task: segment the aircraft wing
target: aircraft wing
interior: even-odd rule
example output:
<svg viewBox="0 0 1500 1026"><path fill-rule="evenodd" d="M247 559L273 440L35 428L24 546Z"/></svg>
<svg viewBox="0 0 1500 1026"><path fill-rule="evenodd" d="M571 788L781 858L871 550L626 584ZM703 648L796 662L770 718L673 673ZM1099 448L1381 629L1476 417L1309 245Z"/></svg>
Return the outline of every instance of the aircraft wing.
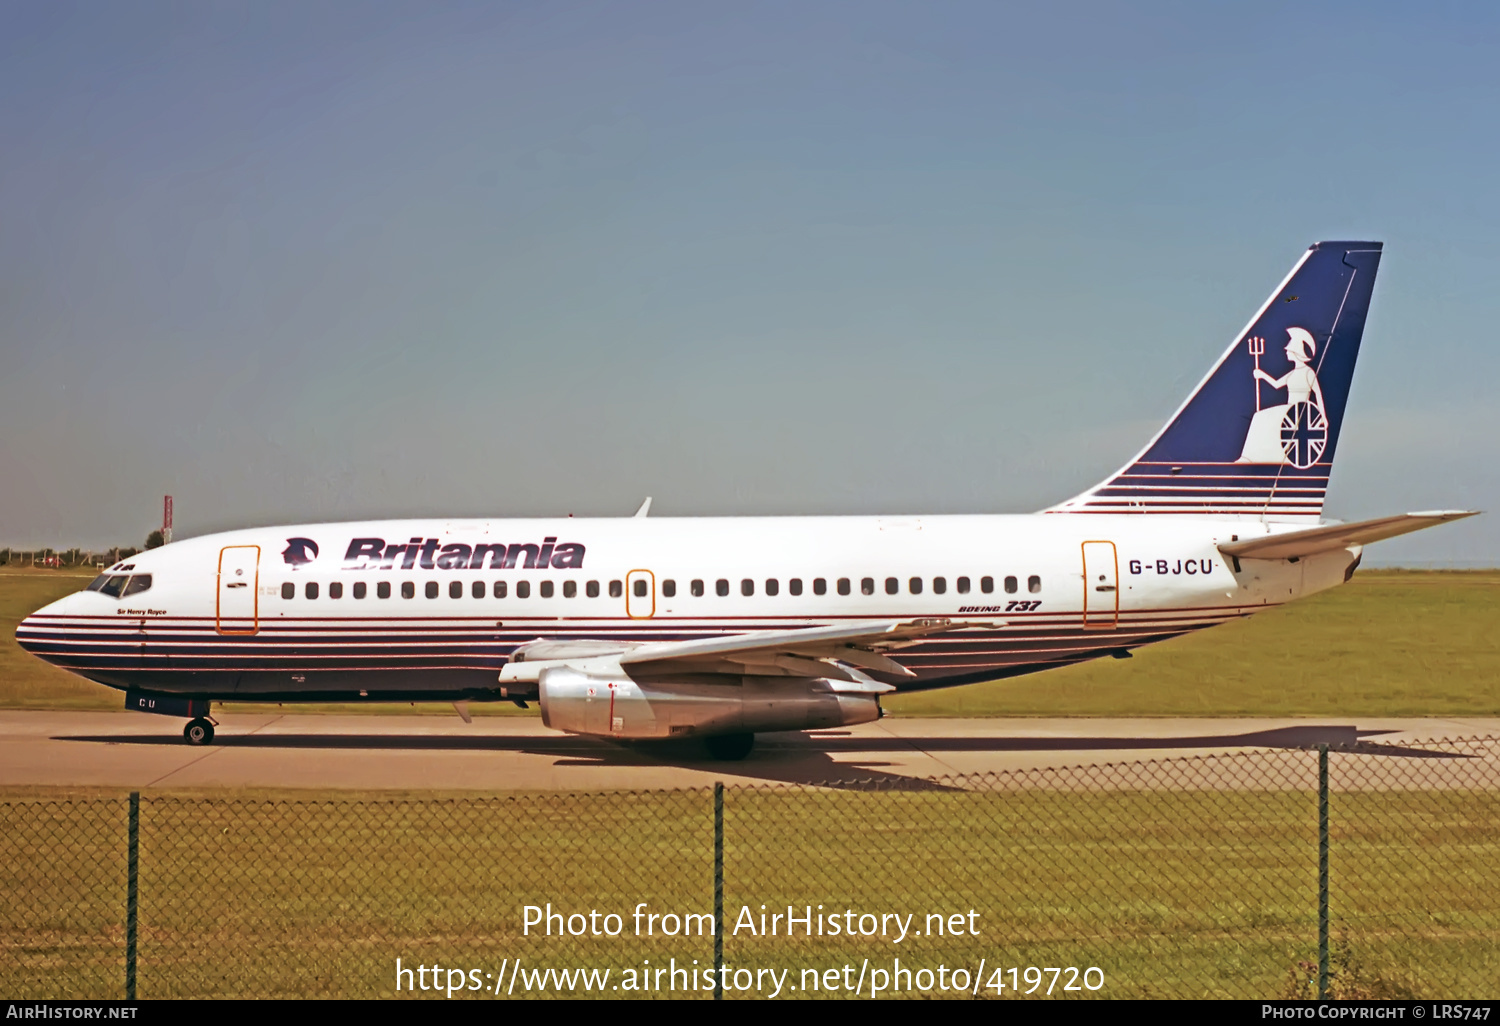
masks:
<svg viewBox="0 0 1500 1026"><path fill-rule="evenodd" d="M772 673L787 671L799 676L830 676L836 662L908 677L916 675L882 653L933 635L974 626L994 627L936 617L904 621L888 621L857 625L770 631L681 642L647 643L621 656L620 663L631 673L694 672L758 673L763 668Z"/></svg>
<svg viewBox="0 0 1500 1026"><path fill-rule="evenodd" d="M502 680L536 679L545 667L565 664L606 672L610 662L636 680L683 674L716 674L786 676L828 678L883 691L891 688L874 680L860 670L874 670L904 677L915 675L884 653L937 634L974 627L997 628L1001 623L956 621L945 618L924 618L904 621L880 621L856 625L767 631L675 642L650 642L631 645L593 641L539 641L522 647L500 674Z"/></svg>
<svg viewBox="0 0 1500 1026"><path fill-rule="evenodd" d="M1262 559L1286 559L1303 557L1326 551L1374 542L1475 515L1479 511L1424 511L1344 524L1337 524L1240 541L1219 543L1218 548L1227 556Z"/></svg>

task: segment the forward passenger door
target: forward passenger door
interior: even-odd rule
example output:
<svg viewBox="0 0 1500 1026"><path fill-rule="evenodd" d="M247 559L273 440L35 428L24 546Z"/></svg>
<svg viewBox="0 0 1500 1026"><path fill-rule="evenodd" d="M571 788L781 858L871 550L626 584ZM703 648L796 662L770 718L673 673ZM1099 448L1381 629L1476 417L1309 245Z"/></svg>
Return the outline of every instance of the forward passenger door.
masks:
<svg viewBox="0 0 1500 1026"><path fill-rule="evenodd" d="M221 549L217 579L216 626L219 634L255 634L258 630L258 565L260 546L229 546Z"/></svg>

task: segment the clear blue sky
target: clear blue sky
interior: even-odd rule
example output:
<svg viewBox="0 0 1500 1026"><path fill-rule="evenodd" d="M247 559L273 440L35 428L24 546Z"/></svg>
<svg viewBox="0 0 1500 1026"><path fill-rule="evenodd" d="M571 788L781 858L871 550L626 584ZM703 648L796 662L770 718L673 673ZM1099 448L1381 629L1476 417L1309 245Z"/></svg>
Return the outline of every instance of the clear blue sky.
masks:
<svg viewBox="0 0 1500 1026"><path fill-rule="evenodd" d="M179 535L262 523L404 515L627 514L649 493L659 514L1028 511L1075 494L1121 464L1168 415L1308 244L1322 238L1373 238L1387 243L1326 512L1348 519L1437 506L1500 509L1497 325L1500 11L1494 4L906 3L77 3L11 1L0 17L0 545L137 543L156 522L162 493L176 495ZM1371 550L1379 560L1500 563L1500 512Z"/></svg>

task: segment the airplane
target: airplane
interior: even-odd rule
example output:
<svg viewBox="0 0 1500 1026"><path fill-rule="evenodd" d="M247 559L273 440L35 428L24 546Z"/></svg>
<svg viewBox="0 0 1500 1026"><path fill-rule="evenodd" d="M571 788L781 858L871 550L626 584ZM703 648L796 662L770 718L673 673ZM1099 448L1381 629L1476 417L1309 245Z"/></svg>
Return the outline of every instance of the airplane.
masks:
<svg viewBox="0 0 1500 1026"><path fill-rule="evenodd" d="M195 746L213 742L212 702L448 701L467 722L470 701L537 702L549 729L615 739L698 737L716 759L744 759L758 732L824 729L878 720L884 694L1001 679L1103 657L1128 658L1134 649L1271 608L1349 581L1366 544L1475 514L1459 510L1416 512L1351 523L1325 522L1322 509L1381 253L1378 242L1319 242L1307 250L1163 428L1120 470L1075 497L1034 514L996 515L657 518L645 503L633 518L411 520L312 524L234 531L171 542L111 566L90 585L24 618L15 634L21 646L48 662L124 692L129 709L190 718L183 737Z"/></svg>

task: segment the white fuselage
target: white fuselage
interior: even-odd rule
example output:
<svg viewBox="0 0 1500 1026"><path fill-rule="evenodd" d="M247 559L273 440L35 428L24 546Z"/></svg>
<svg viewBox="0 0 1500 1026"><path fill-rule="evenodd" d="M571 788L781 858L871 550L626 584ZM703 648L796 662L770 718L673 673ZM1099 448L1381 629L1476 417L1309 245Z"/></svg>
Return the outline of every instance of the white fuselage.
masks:
<svg viewBox="0 0 1500 1026"><path fill-rule="evenodd" d="M115 577L151 576L149 588L131 591L129 582L66 597L24 620L16 635L23 646L49 661L111 686L218 700L473 699L531 697L502 691L498 675L518 645L544 639L663 641L866 621L940 617L988 624L922 641L892 655L916 677L887 678L900 689L946 686L1003 677L1113 654L1254 612L1340 583L1359 555L1352 548L1298 560L1227 560L1216 545L1283 529L1250 520L1065 514L770 518L666 518L392 521L312 525L237 531L185 540L134 557L110 570Z"/></svg>

